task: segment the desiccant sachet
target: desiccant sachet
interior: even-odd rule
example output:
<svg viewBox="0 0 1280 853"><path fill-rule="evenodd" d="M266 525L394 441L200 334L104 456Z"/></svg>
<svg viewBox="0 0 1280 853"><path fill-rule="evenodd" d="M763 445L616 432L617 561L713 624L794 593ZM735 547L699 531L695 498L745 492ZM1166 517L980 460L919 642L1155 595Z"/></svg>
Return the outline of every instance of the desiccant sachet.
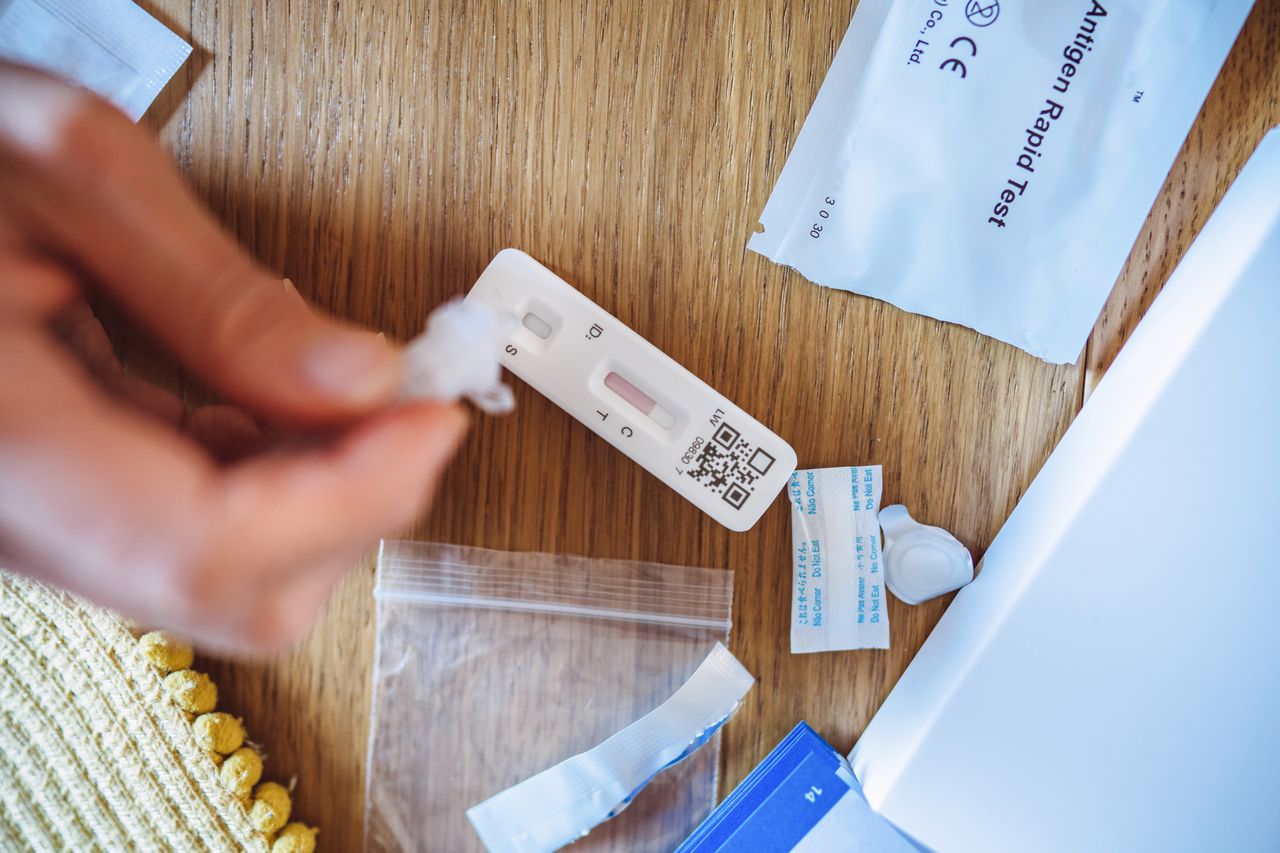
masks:
<svg viewBox="0 0 1280 853"><path fill-rule="evenodd" d="M793 585L791 651L798 653L889 647L889 628L881 533L878 520L882 487L881 468L877 465L800 470L793 474L789 489L792 507L793 557Z"/></svg>
<svg viewBox="0 0 1280 853"><path fill-rule="evenodd" d="M0 58L40 68L88 88L110 101L133 120L138 120L191 53L192 47L130 0L0 0Z"/></svg>

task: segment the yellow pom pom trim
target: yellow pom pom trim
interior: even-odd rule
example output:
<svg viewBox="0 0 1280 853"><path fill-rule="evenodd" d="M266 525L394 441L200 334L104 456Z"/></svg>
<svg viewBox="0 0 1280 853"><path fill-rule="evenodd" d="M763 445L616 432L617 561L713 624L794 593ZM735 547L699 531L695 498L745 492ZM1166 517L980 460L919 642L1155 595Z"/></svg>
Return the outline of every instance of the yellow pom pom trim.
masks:
<svg viewBox="0 0 1280 853"><path fill-rule="evenodd" d="M258 753L248 747L242 747L226 758L219 771L223 787L242 800L247 800L253 788L260 780L263 770L262 760Z"/></svg>
<svg viewBox="0 0 1280 853"><path fill-rule="evenodd" d="M194 653L192 647L161 631L154 631L143 635L139 640L141 652L148 662L159 670L166 672L188 669L194 661Z"/></svg>
<svg viewBox="0 0 1280 853"><path fill-rule="evenodd" d="M279 830L287 823L291 810L291 801L288 791L276 782L264 782L255 789L253 802L250 808L249 818L254 827L265 834L270 834Z"/></svg>
<svg viewBox="0 0 1280 853"><path fill-rule="evenodd" d="M234 752L243 745L246 734L241 721L227 713L215 712L203 714L195 719L193 725L193 733L198 744L205 750L226 755Z"/></svg>
<svg viewBox="0 0 1280 853"><path fill-rule="evenodd" d="M206 674L187 669L170 673L164 680L164 686L173 702L181 709L196 714L202 714L213 710L217 701L217 688Z"/></svg>
<svg viewBox="0 0 1280 853"><path fill-rule="evenodd" d="M295 822L285 826L277 836L271 848L271 853L315 853L317 829Z"/></svg>
<svg viewBox="0 0 1280 853"><path fill-rule="evenodd" d="M190 646L163 632L153 630L138 639L141 654L157 670L167 673L162 682L166 693L192 727L193 740L208 754L218 771L220 783L245 804L250 822L270 844L270 853L315 853L317 829L298 822L286 823L293 809L288 789L275 782L259 783L263 772L263 761L257 751L243 746L246 736L242 721L224 712L215 712L218 688L207 675L190 669L195 655Z"/></svg>

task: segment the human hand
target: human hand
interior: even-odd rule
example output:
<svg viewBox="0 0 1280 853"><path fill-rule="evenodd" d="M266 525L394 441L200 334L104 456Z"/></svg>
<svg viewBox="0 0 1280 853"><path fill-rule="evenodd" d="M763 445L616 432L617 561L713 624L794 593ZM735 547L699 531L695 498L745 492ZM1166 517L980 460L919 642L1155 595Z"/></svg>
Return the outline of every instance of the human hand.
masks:
<svg viewBox="0 0 1280 853"><path fill-rule="evenodd" d="M430 404L393 405L401 368L399 353L379 337L316 315L291 286L260 269L198 204L156 143L103 100L30 69L0 63L0 476L0 566L57 584L154 626L179 630L206 646L235 651L275 650L297 639L317 617L338 578L376 538L412 522L426 507L443 469L464 432L466 419L459 407ZM195 374L241 407L213 406L188 412L177 397L123 373L86 302L89 293L109 298ZM268 451L236 459L237 448L263 442L264 435L246 411L265 419L287 440Z"/></svg>

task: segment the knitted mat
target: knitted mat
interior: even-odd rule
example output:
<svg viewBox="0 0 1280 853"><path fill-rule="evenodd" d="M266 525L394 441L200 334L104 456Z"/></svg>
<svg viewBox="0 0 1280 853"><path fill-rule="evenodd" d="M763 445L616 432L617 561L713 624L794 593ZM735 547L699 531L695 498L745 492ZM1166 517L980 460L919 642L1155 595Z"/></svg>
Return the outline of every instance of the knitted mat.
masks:
<svg viewBox="0 0 1280 853"><path fill-rule="evenodd" d="M0 571L0 849L44 851L155 850L268 851L268 840L251 824L245 806L219 782L218 766L196 741L186 714L168 701L161 674L145 660L128 625L118 617L51 588Z"/></svg>

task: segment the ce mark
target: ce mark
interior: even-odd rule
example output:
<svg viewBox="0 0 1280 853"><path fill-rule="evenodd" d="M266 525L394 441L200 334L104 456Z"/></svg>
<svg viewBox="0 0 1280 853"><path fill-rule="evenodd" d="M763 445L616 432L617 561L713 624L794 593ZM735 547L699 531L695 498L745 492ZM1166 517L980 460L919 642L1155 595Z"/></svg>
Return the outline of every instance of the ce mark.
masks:
<svg viewBox="0 0 1280 853"><path fill-rule="evenodd" d="M945 60L939 65L939 70L949 70L954 73L958 73L963 78L967 77L967 67L962 59L953 57ZM950 48L955 49L963 43L969 47L970 51L970 58L976 57L977 53L977 46L973 39L966 36L961 36L954 39L950 42Z"/></svg>

